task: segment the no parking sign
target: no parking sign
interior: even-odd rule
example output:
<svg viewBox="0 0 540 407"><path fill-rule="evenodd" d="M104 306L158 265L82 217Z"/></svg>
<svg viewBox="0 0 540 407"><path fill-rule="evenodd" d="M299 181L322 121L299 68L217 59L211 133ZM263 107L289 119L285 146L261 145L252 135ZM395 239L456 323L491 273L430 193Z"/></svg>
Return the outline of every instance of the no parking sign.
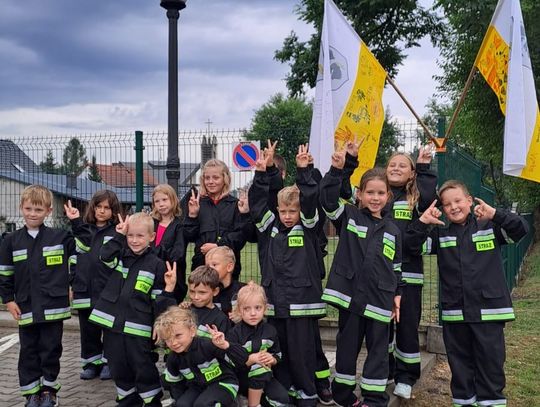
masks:
<svg viewBox="0 0 540 407"><path fill-rule="evenodd" d="M244 142L237 144L233 150L233 162L236 168L241 171L245 171L254 169L257 161L259 157L259 150L257 146L253 143L249 142Z"/></svg>

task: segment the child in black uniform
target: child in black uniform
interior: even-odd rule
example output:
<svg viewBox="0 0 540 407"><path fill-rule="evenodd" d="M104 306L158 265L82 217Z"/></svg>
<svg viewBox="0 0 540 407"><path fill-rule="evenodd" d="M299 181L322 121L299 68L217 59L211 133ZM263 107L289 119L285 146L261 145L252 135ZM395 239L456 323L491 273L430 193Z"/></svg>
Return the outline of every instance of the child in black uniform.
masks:
<svg viewBox="0 0 540 407"><path fill-rule="evenodd" d="M20 201L20 209L26 225L18 230L7 235L0 246L0 297L14 319L18 321L20 348L18 370L21 392L26 398L25 407L51 407L57 405L57 391L61 388L58 379L62 349L63 319L70 319L68 258L75 253L75 244L71 235L64 230L50 228L44 225L44 221L52 211L53 196L49 190L39 185L30 185L23 190ZM78 231L81 245L87 245L90 238L90 231L79 221L73 221L73 228ZM65 207L67 213L79 216L78 211L69 205Z"/></svg>
<svg viewBox="0 0 540 407"><path fill-rule="evenodd" d="M300 146L297 158L297 185L282 189L278 194L278 219L268 206L269 184L265 168L270 164L272 151L266 150L262 158L257 161L257 167L253 183L249 191L249 203L252 219L257 228L258 244L262 281L269 303L267 308L268 322L276 327L283 355L283 362L276 367L276 377L288 390L296 400L298 405L315 406L317 402L317 392L315 382L316 361L315 348L315 339L318 328L318 319L326 315L326 305L320 301L322 295L320 262L316 251L318 242L314 227L317 223L317 206L318 186L311 176L311 170L308 166L309 156L306 146Z"/></svg>
<svg viewBox="0 0 540 407"><path fill-rule="evenodd" d="M274 327L263 320L267 304L266 296L263 288L255 283L250 282L239 290L236 305L233 312L233 318L239 322L231 331L225 341L225 335L217 330L211 330L214 344L220 348L226 350L229 357L235 364L240 382L240 390L242 395L247 395L248 401L248 407L259 407L263 393L270 406L288 406L289 398L287 390L273 376L272 367L278 363L281 358L281 353L277 333Z"/></svg>
<svg viewBox="0 0 540 407"><path fill-rule="evenodd" d="M337 336L336 372L332 385L333 399L341 406L357 406L382 407L387 405L389 396L385 393L388 376L388 346L389 324L393 317L399 322L399 310L401 278L401 235L398 228L386 214L384 208L390 197L390 189L384 170L377 168L369 170L363 174L356 195L362 209L341 202L340 193L345 162L345 151L338 151L332 155L332 166L320 184L321 203L328 217L334 224L339 235L339 241L327 284L322 299L339 309L339 330ZM353 393L356 386L356 361L365 336L368 354L363 369L360 385L363 401L363 405Z"/></svg>
<svg viewBox="0 0 540 407"><path fill-rule="evenodd" d="M395 379L396 385L393 393L406 400L411 397L412 387L420 377L421 367L419 338L418 329L421 317L423 277L423 263L421 255L412 253L408 249L408 245L403 244L402 273L403 280L407 283L403 288L400 313L400 321L395 330L395 348L394 344L394 325L391 321L389 344L389 377ZM430 168L432 144L419 149L416 165L408 154L399 152L392 155L386 168L386 173L393 196L386 205L386 209L404 237L408 225L427 209L436 197L437 176Z"/></svg>
<svg viewBox="0 0 540 407"><path fill-rule="evenodd" d="M165 342L168 348L172 351L167 358L167 367L165 373L165 380L170 386L170 390L176 407L234 406L238 390L238 381L230 365L225 360L225 352L214 345L209 338L196 336L197 324L194 314L190 310L177 307L171 307L157 318L154 327L158 337Z"/></svg>
<svg viewBox="0 0 540 407"><path fill-rule="evenodd" d="M71 268L71 285L73 293L72 308L78 310L80 331L82 371L79 377L84 380L89 380L99 376L103 380L110 379L110 372L106 358L103 353L103 328L88 321L92 308L96 304L109 277L114 270L103 263L99 257L101 247L113 238L115 230L115 221L121 212L121 206L115 193L109 190L101 190L94 194L88 206L83 219L92 230L92 239L89 245L83 247L79 244L77 248L78 254L71 260L77 262Z"/></svg>
<svg viewBox="0 0 540 407"><path fill-rule="evenodd" d="M113 239L101 248L101 261L115 268L89 318L90 321L107 328L104 332L104 345L112 377L117 388L117 401L120 406L161 406L162 392L159 375L155 363L152 340L152 326L155 318L154 299L160 295L164 284L165 264L153 252L150 243L155 237L153 220L147 213L137 213L131 216L127 216L125 221L119 216L120 221L117 226ZM171 274L171 266L167 263L167 274Z"/></svg>
<svg viewBox="0 0 540 407"><path fill-rule="evenodd" d="M419 251L424 241L424 252L437 254L441 288L441 297L443 336L452 373L451 388L454 406L506 406L507 402L503 392L505 385L504 363L505 356L504 323L515 319L511 298L506 284L501 256L501 245L520 240L527 233L528 225L521 217L508 211L493 208L477 197L478 204L474 209L474 217L471 213L472 199L464 183L453 180L444 183L439 192L443 211L450 223L447 227L436 228L430 233L430 225L445 225L438 219L442 213L435 206L435 201L422 215L419 219L409 226L406 237L408 244Z"/></svg>
<svg viewBox="0 0 540 407"><path fill-rule="evenodd" d="M245 284L233 279L232 275L235 265L235 256L233 250L226 246L219 246L212 249L205 256L206 265L216 270L219 276L219 292L213 297L213 304L220 308L223 313L229 318L232 310L236 303L236 295L238 292Z"/></svg>

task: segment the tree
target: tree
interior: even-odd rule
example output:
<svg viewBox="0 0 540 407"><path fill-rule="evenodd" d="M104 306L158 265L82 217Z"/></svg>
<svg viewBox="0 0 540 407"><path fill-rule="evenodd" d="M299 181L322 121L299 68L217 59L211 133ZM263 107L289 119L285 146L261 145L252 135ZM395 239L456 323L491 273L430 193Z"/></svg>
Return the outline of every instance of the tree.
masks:
<svg viewBox="0 0 540 407"><path fill-rule="evenodd" d="M501 175L502 159L504 117L500 110L497 98L481 75L477 75L468 93L452 134L450 140L471 152L476 158L489 164L487 181L497 188L497 203L506 205L517 200L520 210L530 210L540 206L540 185L532 182L513 177ZM457 100L463 89L466 79L475 59L494 12L497 0L489 0L478 2L471 2L467 0L438 0L437 5L444 13L446 20L445 28L446 32L438 42L442 57L439 63L444 73L437 78L440 84L439 90L453 100ZM540 16L540 3L536 0L521 0L527 38L530 51L540 49L540 29L537 23ZM534 75L538 96L540 81L540 52L530 52Z"/></svg>
<svg viewBox="0 0 540 407"><path fill-rule="evenodd" d="M439 40L442 30L438 16L433 12L422 7L419 0L404 0L391 2L384 0L336 0L335 3L349 20L356 31L371 50L381 64L392 77L396 75L398 67L406 57L403 50L409 48L419 46L418 41L427 35L431 35L432 41ZM291 70L286 78L288 90L292 96L304 95L304 85L314 88L317 74L320 40L324 9L322 0L302 0L295 10L301 20L314 25L316 31L307 42L300 42L296 33L292 32L284 41L282 49L275 52L275 59L283 63L289 63Z"/></svg>
<svg viewBox="0 0 540 407"><path fill-rule="evenodd" d="M92 181L98 182L102 182L102 179L100 175L99 170L97 166L96 159L95 155L92 155L91 163L89 166L88 179Z"/></svg>
<svg viewBox="0 0 540 407"><path fill-rule="evenodd" d="M84 147L76 137L73 137L68 143L63 153L63 159L62 172L68 175L77 176L87 167L87 162L86 151Z"/></svg>
<svg viewBox="0 0 540 407"><path fill-rule="evenodd" d="M312 108L311 104L307 102L304 97L286 97L279 93L271 97L269 101L256 111L251 124L251 130L246 133L247 140L257 140L261 142L261 147L265 146L268 139L278 140L277 153L283 156L287 164L287 178L286 182L293 183L296 175L296 156L299 144L304 144L308 142L311 124Z"/></svg>
<svg viewBox="0 0 540 407"><path fill-rule="evenodd" d="M44 159L39 165L39 166L43 172L50 174L58 174L60 171L60 169L55 161L55 159L52 150L48 150Z"/></svg>

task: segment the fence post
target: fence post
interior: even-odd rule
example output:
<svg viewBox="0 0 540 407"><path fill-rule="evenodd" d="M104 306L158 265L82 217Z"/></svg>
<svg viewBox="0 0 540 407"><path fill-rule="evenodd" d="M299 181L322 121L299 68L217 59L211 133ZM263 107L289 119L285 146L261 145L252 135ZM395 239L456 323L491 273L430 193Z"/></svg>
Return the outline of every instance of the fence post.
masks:
<svg viewBox="0 0 540 407"><path fill-rule="evenodd" d="M139 212L142 210L143 206L143 152L144 148L143 143L143 131L136 131L135 136L136 176L136 211Z"/></svg>
<svg viewBox="0 0 540 407"><path fill-rule="evenodd" d="M437 152L437 163L438 183L439 189L446 180L446 152ZM439 117L437 123L437 137L442 138L445 136L446 126L446 117ZM437 279L438 291L438 322L440 326L442 319L442 311L440 297L441 299L441 291L440 278ZM446 151L449 151L448 147Z"/></svg>

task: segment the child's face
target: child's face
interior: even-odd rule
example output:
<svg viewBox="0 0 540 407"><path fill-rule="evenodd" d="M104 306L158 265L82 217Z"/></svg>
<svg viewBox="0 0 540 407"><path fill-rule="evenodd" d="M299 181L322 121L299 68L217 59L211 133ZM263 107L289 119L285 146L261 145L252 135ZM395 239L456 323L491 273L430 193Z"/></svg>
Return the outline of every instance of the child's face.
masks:
<svg viewBox="0 0 540 407"><path fill-rule="evenodd" d="M406 156L402 155L395 155L390 161L387 166L386 170L386 174L390 185L396 187L400 187L406 185L409 180L414 176L414 172L411 166L410 160Z"/></svg>
<svg viewBox="0 0 540 407"><path fill-rule="evenodd" d="M172 203L168 195L158 192L154 194L153 203L158 212L161 216L168 216L171 214L172 210Z"/></svg>
<svg viewBox="0 0 540 407"><path fill-rule="evenodd" d="M368 209L374 217L381 217L381 212L385 206L389 198L389 194L386 183L384 181L377 179L372 179L366 183L364 190L357 190L357 198L360 200L362 208L368 208Z"/></svg>
<svg viewBox="0 0 540 407"><path fill-rule="evenodd" d="M127 234L126 237L129 248L137 255L142 253L149 245L153 241L155 237L155 232L150 232L147 225L141 222L129 223Z"/></svg>
<svg viewBox="0 0 540 407"><path fill-rule="evenodd" d="M218 272L220 283L227 277L231 275L234 268L234 263L227 261L225 257L220 254L212 254L206 256L205 261L206 265L214 269Z"/></svg>
<svg viewBox="0 0 540 407"><path fill-rule="evenodd" d="M47 207L43 205L39 205L33 204L30 200L26 200L21 204L20 209L22 214L26 225L28 229L38 229L43 224L45 219L52 211L52 207Z"/></svg>
<svg viewBox="0 0 540 407"><path fill-rule="evenodd" d="M286 204L282 202L278 204L278 210L280 221L288 228L292 227L298 223L300 219L300 206L298 202L295 202L290 204Z"/></svg>
<svg viewBox="0 0 540 407"><path fill-rule="evenodd" d="M184 352L188 350L196 333L195 327L189 327L185 325L181 324L174 324L171 330L171 335L165 340L166 346L176 353L180 353Z"/></svg>
<svg viewBox="0 0 540 407"><path fill-rule="evenodd" d="M225 184L224 179L223 170L219 167L210 167L205 170L203 179L205 188L207 192L210 196L220 195L221 194Z"/></svg>
<svg viewBox="0 0 540 407"><path fill-rule="evenodd" d="M212 289L210 286L203 284L196 285L189 283L189 296L191 301L193 305L199 308L209 307L210 308L213 304L213 297L218 294L219 288Z"/></svg>
<svg viewBox="0 0 540 407"><path fill-rule="evenodd" d="M441 196L441 200L443 208L443 211L450 222L459 224L463 224L466 220L471 211L471 207L473 202L471 196L466 194L461 188L449 188L444 191Z"/></svg>
<svg viewBox="0 0 540 407"><path fill-rule="evenodd" d="M247 324L251 326L255 326L261 322L264 316L266 308L262 298L254 295L249 297L243 301L240 307L240 312L242 320Z"/></svg>
<svg viewBox="0 0 540 407"><path fill-rule="evenodd" d="M103 200L96 205L94 209L94 214L96 221L96 225L100 227L106 225L108 221L112 218L112 210L107 200Z"/></svg>

